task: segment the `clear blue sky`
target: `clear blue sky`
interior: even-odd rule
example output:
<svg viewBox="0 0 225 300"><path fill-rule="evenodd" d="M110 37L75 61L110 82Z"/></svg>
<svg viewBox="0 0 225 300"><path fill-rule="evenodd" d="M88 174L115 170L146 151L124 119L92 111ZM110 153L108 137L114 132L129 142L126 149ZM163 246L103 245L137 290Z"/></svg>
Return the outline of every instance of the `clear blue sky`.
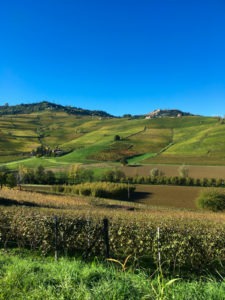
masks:
<svg viewBox="0 0 225 300"><path fill-rule="evenodd" d="M133 114L144 114L158 108L176 108L192 113L208 115L225 115L225 0L76 0L2 0L0 7L0 104L8 103L13 104L38 102L44 100L83 108L104 110L114 115Z"/></svg>

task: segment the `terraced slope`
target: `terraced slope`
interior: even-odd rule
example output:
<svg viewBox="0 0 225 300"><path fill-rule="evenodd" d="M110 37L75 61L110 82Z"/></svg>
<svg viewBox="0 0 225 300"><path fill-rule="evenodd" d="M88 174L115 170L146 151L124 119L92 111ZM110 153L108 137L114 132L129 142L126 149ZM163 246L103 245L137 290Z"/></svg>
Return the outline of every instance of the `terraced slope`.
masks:
<svg viewBox="0 0 225 300"><path fill-rule="evenodd" d="M92 116L71 115L64 111L45 110L29 114L0 115L0 163L16 160L27 159L22 162L30 166L41 163L47 166L65 165L78 162L85 163L117 161L124 157L135 157L129 162L144 163L178 163L201 164L225 164L225 125L216 118L212 118L195 116L187 116L180 118L160 118L156 119L132 118L119 118ZM53 149L59 149L69 154L58 157L32 157L31 152L41 145ZM119 139L114 138L119 135Z"/></svg>

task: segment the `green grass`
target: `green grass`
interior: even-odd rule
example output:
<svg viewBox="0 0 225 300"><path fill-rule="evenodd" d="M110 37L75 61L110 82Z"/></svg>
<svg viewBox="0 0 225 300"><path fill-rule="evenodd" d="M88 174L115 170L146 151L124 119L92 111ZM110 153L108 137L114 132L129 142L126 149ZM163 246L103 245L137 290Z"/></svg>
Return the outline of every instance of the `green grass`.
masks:
<svg viewBox="0 0 225 300"><path fill-rule="evenodd" d="M157 155L157 153L144 153L146 154L138 155L136 156L129 159L128 158L128 163L131 165L139 164L140 163L147 159L151 158Z"/></svg>
<svg viewBox="0 0 225 300"><path fill-rule="evenodd" d="M197 280L195 279L187 281L181 279L177 280L166 279L161 272L157 272L153 276L154 270L144 271L136 269L128 264L127 269L123 272L119 264L107 262L101 263L97 261L86 262L76 259L70 259L62 258L56 262L51 258L45 258L37 256L31 256L28 252L20 255L7 254L0 252L0 299L3 300L53 299L77 299L84 300L86 299L97 300L150 299L171 299L184 300L193 299L198 300L202 299L213 300L225 299L225 283L224 279L218 281L214 278L210 277Z"/></svg>

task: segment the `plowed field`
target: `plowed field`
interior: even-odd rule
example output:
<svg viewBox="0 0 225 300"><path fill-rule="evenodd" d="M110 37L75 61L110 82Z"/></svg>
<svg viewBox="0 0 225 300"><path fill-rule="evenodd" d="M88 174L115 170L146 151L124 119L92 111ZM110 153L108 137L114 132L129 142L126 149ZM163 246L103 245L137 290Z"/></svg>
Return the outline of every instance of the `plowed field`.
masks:
<svg viewBox="0 0 225 300"><path fill-rule="evenodd" d="M165 176L179 176L179 170L178 170L181 165L147 165L143 166L127 166L122 168L126 175L131 176L139 175L142 176L149 176L150 174L150 170L154 168L157 168L163 172ZM189 170L189 177L198 178L224 178L225 180L225 166L190 166L186 165L186 166Z"/></svg>
<svg viewBox="0 0 225 300"><path fill-rule="evenodd" d="M154 185L136 185L136 191L135 195L138 202L148 204L152 206L159 206L172 208L191 209L196 210L195 200L199 193L203 188L201 187L196 187L176 186Z"/></svg>

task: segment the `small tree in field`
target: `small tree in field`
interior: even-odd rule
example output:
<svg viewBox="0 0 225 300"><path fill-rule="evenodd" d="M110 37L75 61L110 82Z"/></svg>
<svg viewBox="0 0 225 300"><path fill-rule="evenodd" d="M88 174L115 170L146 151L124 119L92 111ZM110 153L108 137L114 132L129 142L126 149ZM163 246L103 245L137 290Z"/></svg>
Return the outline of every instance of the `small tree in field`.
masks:
<svg viewBox="0 0 225 300"><path fill-rule="evenodd" d="M199 208L206 209L214 211L221 211L225 210L225 195L224 191L220 189L210 188L201 191L199 196L197 199L197 205Z"/></svg>
<svg viewBox="0 0 225 300"><path fill-rule="evenodd" d="M114 141L120 141L121 139L119 135L115 135L114 137Z"/></svg>
<svg viewBox="0 0 225 300"><path fill-rule="evenodd" d="M16 174L12 173L8 173L10 174L7 174L6 179L6 184L11 188L15 187L17 183Z"/></svg>
<svg viewBox="0 0 225 300"><path fill-rule="evenodd" d="M180 177L187 178L189 175L189 170L187 166L183 165L179 167L178 170Z"/></svg>
<svg viewBox="0 0 225 300"><path fill-rule="evenodd" d="M128 165L128 162L126 157L124 157L120 159L120 163L124 166Z"/></svg>
<svg viewBox="0 0 225 300"><path fill-rule="evenodd" d="M164 175L163 174L163 172L157 168L153 168L150 172L150 176L152 177L156 177Z"/></svg>

